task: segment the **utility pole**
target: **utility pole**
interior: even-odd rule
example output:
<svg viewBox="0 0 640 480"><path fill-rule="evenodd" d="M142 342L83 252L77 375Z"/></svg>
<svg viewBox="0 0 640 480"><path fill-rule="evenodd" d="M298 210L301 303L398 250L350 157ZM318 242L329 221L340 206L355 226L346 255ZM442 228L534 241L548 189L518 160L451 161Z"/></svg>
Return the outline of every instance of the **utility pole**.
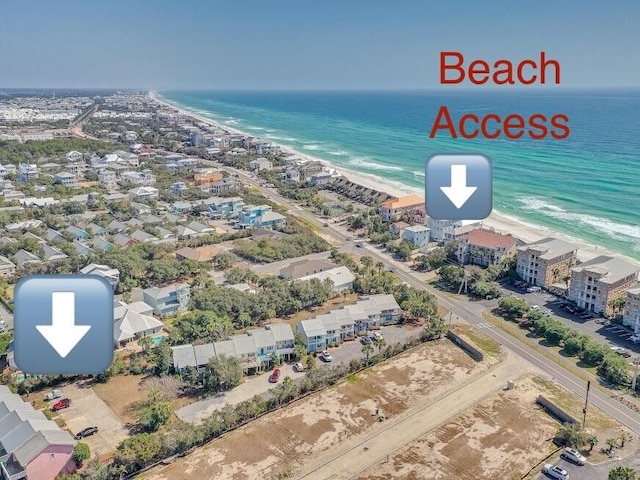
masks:
<svg viewBox="0 0 640 480"><path fill-rule="evenodd" d="M640 357L636 357L633 362L635 366L634 374L631 387L632 392L634 392L636 388L636 384L638 376L638 371L640 364Z"/></svg>
<svg viewBox="0 0 640 480"><path fill-rule="evenodd" d="M586 420L588 403L590 387L590 381L588 381L587 384L586 396L585 401L585 405L583 409L583 421L582 428L584 431L584 429L586 425Z"/></svg>

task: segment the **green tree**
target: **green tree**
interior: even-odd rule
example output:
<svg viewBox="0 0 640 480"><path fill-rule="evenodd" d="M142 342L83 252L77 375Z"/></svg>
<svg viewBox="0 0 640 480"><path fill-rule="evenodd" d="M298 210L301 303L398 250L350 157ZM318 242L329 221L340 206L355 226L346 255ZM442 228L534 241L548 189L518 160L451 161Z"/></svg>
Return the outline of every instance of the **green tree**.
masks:
<svg viewBox="0 0 640 480"><path fill-rule="evenodd" d="M631 379L631 367L626 359L614 353L608 353L605 357L598 370L598 373L606 380L616 385L621 385L629 383Z"/></svg>
<svg viewBox="0 0 640 480"><path fill-rule="evenodd" d="M140 424L149 432L154 432L167 422L173 413L173 406L168 402L159 402L142 409L139 419Z"/></svg>
<svg viewBox="0 0 640 480"><path fill-rule="evenodd" d="M163 342L156 347L152 349L148 356L149 361L154 364L154 369L157 376L164 376L169 374L173 366L173 357L171 347Z"/></svg>
<svg viewBox="0 0 640 480"><path fill-rule="evenodd" d="M272 397L278 406L294 398L298 393L298 388L295 382L288 376L286 376L281 384L272 390Z"/></svg>
<svg viewBox="0 0 640 480"><path fill-rule="evenodd" d="M589 445L589 451L590 453L593 449L598 443L599 442L597 437L596 436L592 434L588 434L585 438L585 443Z"/></svg>
<svg viewBox="0 0 640 480"><path fill-rule="evenodd" d="M236 257L232 254L224 252L221 252L214 256L213 263L215 267L221 270L226 270L232 267L236 261Z"/></svg>
<svg viewBox="0 0 640 480"><path fill-rule="evenodd" d="M72 457L78 467L81 467L84 461L85 460L90 458L90 448L86 443L80 442L74 446Z"/></svg>
<svg viewBox="0 0 640 480"><path fill-rule="evenodd" d="M586 443L586 434L578 423L573 424L563 424L558 430L555 437L558 444L571 447L580 448Z"/></svg>
<svg viewBox="0 0 640 480"><path fill-rule="evenodd" d="M501 300L499 304L499 309L505 317L512 319L521 318L529 311L529 307L526 302L522 299L515 297L506 297Z"/></svg>
<svg viewBox="0 0 640 480"><path fill-rule="evenodd" d="M312 355L307 355L305 360L306 366L308 370L312 370L316 365L317 361L315 357Z"/></svg>
<svg viewBox="0 0 640 480"><path fill-rule="evenodd" d="M233 388L242 382L243 372L239 359L235 357L223 355L211 357L208 364L208 371L207 388L216 390Z"/></svg>
<svg viewBox="0 0 640 480"><path fill-rule="evenodd" d="M374 350L373 346L371 344L367 344L363 346L361 350L362 352L365 356L367 365L368 365L370 357Z"/></svg>
<svg viewBox="0 0 640 480"><path fill-rule="evenodd" d="M610 453L616 448L618 448L618 439L611 437L607 439L605 443L607 452Z"/></svg>
<svg viewBox="0 0 640 480"><path fill-rule="evenodd" d="M122 441L116 449L114 457L114 462L116 466L121 465L129 472L142 469L155 458L159 455L162 449L162 443L160 437L157 435L146 433L140 433L132 436Z"/></svg>
<svg viewBox="0 0 640 480"><path fill-rule="evenodd" d="M612 308L614 315L619 315L623 310L625 306L626 300L624 296L613 299L609 302L609 306Z"/></svg>
<svg viewBox="0 0 640 480"><path fill-rule="evenodd" d="M632 467L618 466L610 470L608 474L608 480L637 480L637 473Z"/></svg>

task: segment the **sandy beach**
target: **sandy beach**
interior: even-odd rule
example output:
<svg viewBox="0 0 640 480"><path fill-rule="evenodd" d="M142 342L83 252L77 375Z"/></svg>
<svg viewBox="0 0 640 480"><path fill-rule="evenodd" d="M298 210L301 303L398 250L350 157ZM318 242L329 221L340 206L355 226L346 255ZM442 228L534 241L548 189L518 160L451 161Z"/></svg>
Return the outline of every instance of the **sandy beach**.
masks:
<svg viewBox="0 0 640 480"><path fill-rule="evenodd" d="M528 243L536 241L546 237L552 237L559 238L572 243L578 247L578 258L582 261L586 261L600 255L614 255L620 257L633 264L640 265L638 261L630 257L608 250L602 246L593 245L559 232L552 231L544 227L526 223L514 218L506 216L494 211L489 217L482 222L483 227L503 233L508 233ZM338 167L326 160L308 155L273 141L273 144L280 146L282 151L298 156L301 160L312 160L319 161L325 164L331 169L353 182L372 189L384 192L397 197L409 194L418 194L424 197L424 192L393 182L386 181L380 177ZM167 101L156 92L151 91L148 95L155 101L176 110L185 115L196 119L201 122L231 133L247 136L257 136L220 123L212 119Z"/></svg>

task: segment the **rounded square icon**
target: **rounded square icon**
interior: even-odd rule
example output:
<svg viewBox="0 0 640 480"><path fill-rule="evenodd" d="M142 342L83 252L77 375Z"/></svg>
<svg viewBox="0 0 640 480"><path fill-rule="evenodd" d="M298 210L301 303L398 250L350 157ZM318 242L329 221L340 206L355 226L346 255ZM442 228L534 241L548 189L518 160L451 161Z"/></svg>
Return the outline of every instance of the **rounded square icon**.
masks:
<svg viewBox="0 0 640 480"><path fill-rule="evenodd" d="M492 166L490 161L486 156L479 154L440 154L431 156L426 162L425 181L425 195L427 215L435 220L481 220L487 218L492 212Z"/></svg>
<svg viewBox="0 0 640 480"><path fill-rule="evenodd" d="M94 275L33 275L19 279L14 294L14 343L15 361L19 369L26 373L35 375L50 374L76 375L83 374L99 374L108 368L112 362L114 345L113 288L104 278Z"/></svg>

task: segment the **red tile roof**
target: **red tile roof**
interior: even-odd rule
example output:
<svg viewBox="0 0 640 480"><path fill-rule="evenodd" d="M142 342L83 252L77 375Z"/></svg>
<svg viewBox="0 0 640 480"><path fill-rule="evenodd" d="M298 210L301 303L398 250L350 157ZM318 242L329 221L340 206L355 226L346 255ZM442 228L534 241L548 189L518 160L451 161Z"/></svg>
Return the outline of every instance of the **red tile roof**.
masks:
<svg viewBox="0 0 640 480"><path fill-rule="evenodd" d="M461 238L467 241L470 245L492 249L502 247L500 248L508 249L516 245L517 239L511 235L500 234L498 233L486 230L477 230L477 229L461 236Z"/></svg>

